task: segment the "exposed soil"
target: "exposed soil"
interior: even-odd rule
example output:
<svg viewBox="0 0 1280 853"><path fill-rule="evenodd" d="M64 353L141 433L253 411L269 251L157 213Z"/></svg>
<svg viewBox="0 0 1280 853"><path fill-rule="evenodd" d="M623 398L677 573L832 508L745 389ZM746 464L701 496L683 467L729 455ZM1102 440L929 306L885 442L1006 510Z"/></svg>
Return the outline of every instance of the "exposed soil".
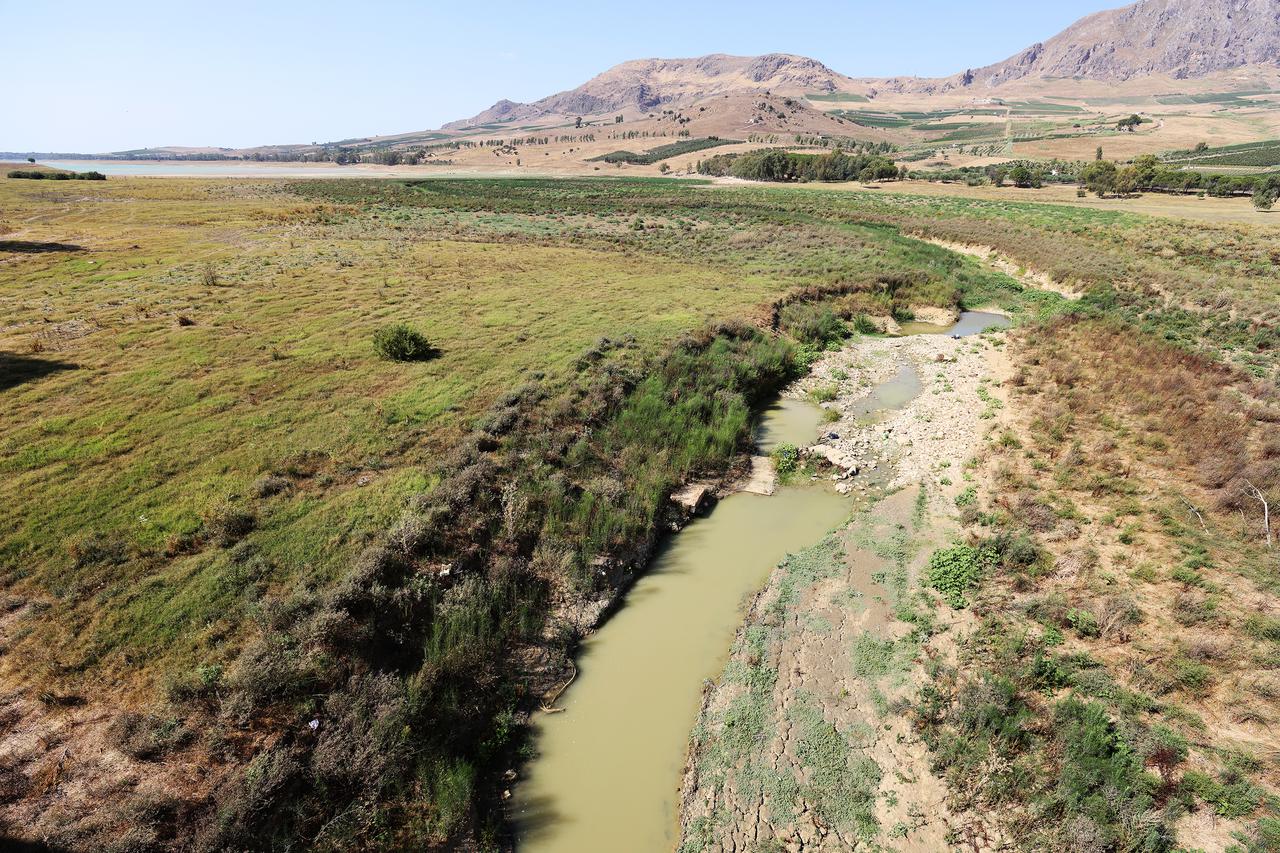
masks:
<svg viewBox="0 0 1280 853"><path fill-rule="evenodd" d="M794 395L835 387L837 398L823 405L841 415L809 455L826 459L842 490L866 491L868 500L850 523L823 543L782 563L753 601L723 676L708 688L693 739L682 794L682 851L780 849L791 851L864 849L875 845L919 851L946 849L955 837L971 837L970 816L954 817L947 808L945 784L930 773L927 751L902 711L924 678L920 642L913 634L909 613L931 606L918 593L918 575L930 551L958 532L951 498L961 489L962 469L998 401L980 390L1008 369L998 338L929 336L863 340L819 360L811 374L789 390ZM919 373L920 394L878 420L863 411L874 386L898 374L905 363Z"/></svg>

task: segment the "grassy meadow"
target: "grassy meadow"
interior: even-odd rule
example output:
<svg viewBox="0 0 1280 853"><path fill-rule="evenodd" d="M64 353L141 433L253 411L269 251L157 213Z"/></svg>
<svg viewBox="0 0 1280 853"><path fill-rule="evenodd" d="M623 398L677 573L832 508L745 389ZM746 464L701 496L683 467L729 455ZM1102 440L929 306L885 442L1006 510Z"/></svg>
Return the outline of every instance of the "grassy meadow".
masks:
<svg viewBox="0 0 1280 853"><path fill-rule="evenodd" d="M49 375L5 388L0 471L0 552L9 585L34 584L76 614L56 647L60 665L124 674L133 669L103 653L188 660L207 635L224 632L231 591L218 582L227 570L225 554L194 547L205 522L230 502L258 517L251 543L274 567L269 584L333 580L345 558L396 517L406 497L427 487L429 466L499 394L533 371L563 377L580 353L602 336L633 334L647 351L714 316L746 311L777 288L761 276L740 276L663 258L637 263L623 255L562 246L399 238L397 227L368 216L363 226L383 232L378 240L325 222L338 216L333 206L302 204L274 188L177 181L112 182L87 193L37 192L16 181L4 181L2 210L9 227L36 217L18 236L73 243L83 251L6 254L0 276L7 323L0 344L7 357L49 366ZM369 343L376 328L394 321L407 321L426 333L442 353L428 362L404 364L379 360ZM94 566L77 565L77 552L99 548L114 556ZM290 483L280 493L259 497L262 481L274 475Z"/></svg>
<svg viewBox="0 0 1280 853"><path fill-rule="evenodd" d="M70 184L0 179L0 580L5 596L1 674L9 690L38 694L22 715L117 701L137 715L124 740L151 739L102 809L51 809L57 784L7 797L40 833L72 847L104 843L130 825L138 849L166 849L185 836L199 849L411 849L462 842L501 847L506 833L498 793L502 770L519 762L523 716L539 689L530 660L555 676L580 631L565 614L586 602L607 600L645 565L672 488L691 475L721 475L746 448L751 418L768 394L865 315L909 319L914 307L1004 305L1051 339L1055 322L1014 279L911 235L995 248L1022 266L1088 293L1070 308L1072 322L1110 324L1149 343L1170 365L1197 358L1244 391L1276 380L1275 229L1167 221L1095 209L1016 202L653 180L227 180L115 179ZM383 361L371 341L394 322L420 330L438 351L423 361ZM179 777L196 765L209 770L203 787L149 790L136 775ZM1106 351L1106 336L1079 334L1072 357ZM1055 376L1043 382L1070 407L1072 383ZM0 767L0 794L19 784L10 766ZM79 771L101 789L109 770ZM1046 345L1024 357L1062 360Z"/></svg>

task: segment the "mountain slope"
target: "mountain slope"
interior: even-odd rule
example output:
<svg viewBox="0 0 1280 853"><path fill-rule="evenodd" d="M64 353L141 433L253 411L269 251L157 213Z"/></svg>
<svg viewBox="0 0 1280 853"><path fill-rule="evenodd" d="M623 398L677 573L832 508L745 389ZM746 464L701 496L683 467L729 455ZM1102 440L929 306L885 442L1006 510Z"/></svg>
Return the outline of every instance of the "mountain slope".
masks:
<svg viewBox="0 0 1280 853"><path fill-rule="evenodd" d="M677 105L685 105L713 96L748 93L800 94L854 89L858 84L815 60L804 57L777 53L754 57L744 57L719 54L683 59L648 59L625 62L613 67L576 88L527 104L503 100L472 118L445 125L445 129L459 129L497 122L533 120L550 115L568 116L593 115L614 112L646 113Z"/></svg>
<svg viewBox="0 0 1280 853"><path fill-rule="evenodd" d="M942 90L967 87L995 87L1026 78L1080 78L1111 81L1124 81L1148 75L1165 75L1178 79L1196 78L1249 65L1274 65L1280 62L1280 3L1275 0L1143 0L1122 8L1095 13L1080 20L1046 42L1036 44L999 63L932 83Z"/></svg>

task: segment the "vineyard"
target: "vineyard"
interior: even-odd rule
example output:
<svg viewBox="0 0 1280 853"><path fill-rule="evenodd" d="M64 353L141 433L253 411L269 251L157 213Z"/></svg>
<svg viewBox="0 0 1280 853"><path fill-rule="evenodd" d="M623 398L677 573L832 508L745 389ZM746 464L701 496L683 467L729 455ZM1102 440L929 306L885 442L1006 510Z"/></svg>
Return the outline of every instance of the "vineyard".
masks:
<svg viewBox="0 0 1280 853"><path fill-rule="evenodd" d="M1240 144L1215 148L1209 148L1199 151L1183 151L1175 152L1165 157L1166 162L1181 164L1195 167L1208 166L1238 166L1258 168L1280 166L1280 140L1271 140L1261 142Z"/></svg>
<svg viewBox="0 0 1280 853"><path fill-rule="evenodd" d="M685 140L660 146L643 153L620 150L590 159L594 161L601 161L609 163L625 163L633 165L651 165L669 158L725 145L737 144L738 140L721 139L717 137L706 137L708 138Z"/></svg>

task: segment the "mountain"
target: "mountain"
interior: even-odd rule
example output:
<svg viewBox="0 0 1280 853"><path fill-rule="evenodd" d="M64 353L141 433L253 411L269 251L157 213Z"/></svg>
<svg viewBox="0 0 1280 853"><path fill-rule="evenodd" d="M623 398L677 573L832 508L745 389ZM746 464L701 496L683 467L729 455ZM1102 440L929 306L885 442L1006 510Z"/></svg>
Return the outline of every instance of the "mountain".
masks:
<svg viewBox="0 0 1280 853"><path fill-rule="evenodd" d="M858 88L856 82L835 72L814 59L786 54L775 53L754 57L746 57L717 54L687 59L647 59L624 62L598 75L577 88L550 96L529 104L502 100L474 117L445 125L445 130L455 130L498 122L528 121L550 116L579 116L611 113L640 114L686 105L715 96L770 92L781 95L801 95L814 92L825 93Z"/></svg>
<svg viewBox="0 0 1280 853"><path fill-rule="evenodd" d="M1131 5L1086 16L1044 43L1038 43L1001 62L940 80L909 82L897 88L942 92L975 87L991 88L1026 79L1076 78L1121 82L1144 76L1162 75L1178 79L1198 78L1250 65L1280 65L1280 3L1275 0L1141 0Z"/></svg>

